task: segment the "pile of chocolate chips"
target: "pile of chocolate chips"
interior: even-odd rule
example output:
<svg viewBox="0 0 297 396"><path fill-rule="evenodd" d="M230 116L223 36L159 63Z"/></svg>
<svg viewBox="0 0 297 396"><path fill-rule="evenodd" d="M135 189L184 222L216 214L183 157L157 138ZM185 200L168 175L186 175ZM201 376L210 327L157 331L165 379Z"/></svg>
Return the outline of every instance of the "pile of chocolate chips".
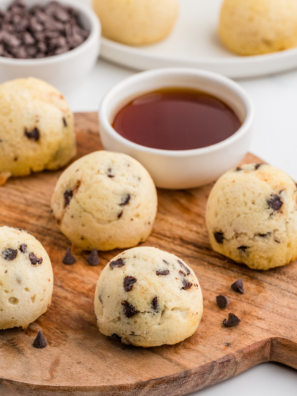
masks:
<svg viewBox="0 0 297 396"><path fill-rule="evenodd" d="M48 57L65 53L81 45L87 38L90 34L82 26L79 20L79 15L72 7L66 6L55 1L50 2L44 6L40 5L36 5L27 10L23 0L16 0L11 3L6 12L0 10L0 56L8 58L28 59Z"/></svg>

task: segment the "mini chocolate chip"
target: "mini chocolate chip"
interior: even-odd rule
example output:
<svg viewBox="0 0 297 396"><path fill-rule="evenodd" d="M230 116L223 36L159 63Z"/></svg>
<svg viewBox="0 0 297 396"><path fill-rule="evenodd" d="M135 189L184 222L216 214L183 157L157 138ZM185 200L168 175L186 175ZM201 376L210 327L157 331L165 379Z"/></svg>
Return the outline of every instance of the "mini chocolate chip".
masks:
<svg viewBox="0 0 297 396"><path fill-rule="evenodd" d="M229 313L228 316L228 320L224 319L223 323L225 327L234 327L238 325L241 321L237 316L232 313Z"/></svg>
<svg viewBox="0 0 297 396"><path fill-rule="evenodd" d="M164 263L168 265L170 264L165 260L163 260Z"/></svg>
<svg viewBox="0 0 297 396"><path fill-rule="evenodd" d="M187 276L186 273L180 270L179 273L181 275L185 277Z"/></svg>
<svg viewBox="0 0 297 396"><path fill-rule="evenodd" d="M121 337L116 334L112 334L110 338L119 344L122 344Z"/></svg>
<svg viewBox="0 0 297 396"><path fill-rule="evenodd" d="M217 243L222 244L223 244L224 238L224 233L222 232L214 232L214 236L216 240Z"/></svg>
<svg viewBox="0 0 297 396"><path fill-rule="evenodd" d="M134 277L130 276L126 276L124 279L124 288L126 292L128 292L132 290L133 289L133 285L137 282L137 279Z"/></svg>
<svg viewBox="0 0 297 396"><path fill-rule="evenodd" d="M182 261L178 260L179 265L186 271L186 275L190 275L190 273L191 273L189 269Z"/></svg>
<svg viewBox="0 0 297 396"><path fill-rule="evenodd" d="M124 266L125 264L124 259L120 258L116 260L111 262L110 263L109 265L111 269L118 268L120 268Z"/></svg>
<svg viewBox="0 0 297 396"><path fill-rule="evenodd" d="M269 208L270 208L276 211L280 209L282 207L283 203L280 198L279 196L274 194L275 195L271 195L270 199L268 200L267 201Z"/></svg>
<svg viewBox="0 0 297 396"><path fill-rule="evenodd" d="M246 250L250 247L246 246L239 246L237 249L240 251L245 252L246 252Z"/></svg>
<svg viewBox="0 0 297 396"><path fill-rule="evenodd" d="M19 249L22 253L26 253L27 249L27 245L25 244L21 244L19 248Z"/></svg>
<svg viewBox="0 0 297 396"><path fill-rule="evenodd" d="M258 170L262 164L260 163L259 163L255 165L255 170Z"/></svg>
<svg viewBox="0 0 297 396"><path fill-rule="evenodd" d="M158 310L159 306L158 302L158 298L157 296L153 298L152 303L152 308L156 311Z"/></svg>
<svg viewBox="0 0 297 396"><path fill-rule="evenodd" d="M71 250L72 249L68 248L64 257L62 261L63 264L68 265L73 265L76 261L75 257L72 255Z"/></svg>
<svg viewBox="0 0 297 396"><path fill-rule="evenodd" d="M2 256L5 260L9 261L13 261L17 256L18 251L10 248L8 248L6 249L2 252Z"/></svg>
<svg viewBox="0 0 297 396"><path fill-rule="evenodd" d="M62 118L64 127L67 127L68 125L65 117Z"/></svg>
<svg viewBox="0 0 297 396"><path fill-rule="evenodd" d="M234 170L237 171L241 171L243 169L240 167L238 167Z"/></svg>
<svg viewBox="0 0 297 396"><path fill-rule="evenodd" d="M40 137L40 133L38 129L36 128L33 129L33 130L29 132L25 129L25 134L29 139L33 140L38 141Z"/></svg>
<svg viewBox="0 0 297 396"><path fill-rule="evenodd" d="M73 197L73 191L71 190L66 190L64 193L64 207L67 207L70 203L70 201Z"/></svg>
<svg viewBox="0 0 297 396"><path fill-rule="evenodd" d="M130 194L126 194L123 199L121 204L120 205L120 206L124 206L128 204L129 203L131 199L131 195Z"/></svg>
<svg viewBox="0 0 297 396"><path fill-rule="evenodd" d="M30 259L32 265L33 265L40 264L38 265L42 264L43 260L43 258L40 258L36 257L36 256L32 251L29 255L29 259Z"/></svg>
<svg viewBox="0 0 297 396"><path fill-rule="evenodd" d="M100 262L97 249L94 249L87 258L86 260L89 265L91 266L95 266L99 265Z"/></svg>
<svg viewBox="0 0 297 396"><path fill-rule="evenodd" d="M107 176L110 178L114 178L115 177L112 173L112 169L110 168L108 168L107 173L108 171Z"/></svg>
<svg viewBox="0 0 297 396"><path fill-rule="evenodd" d="M242 278L239 279L231 285L231 288L235 291L240 293L243 294L245 293L244 286Z"/></svg>
<svg viewBox="0 0 297 396"><path fill-rule="evenodd" d="M265 237L266 237L272 233L269 232L265 234L258 234L259 236L264 238Z"/></svg>
<svg viewBox="0 0 297 396"><path fill-rule="evenodd" d="M183 283L182 281L183 285L182 290L187 290L191 288L193 284L190 282L189 282L185 279L183 279Z"/></svg>
<svg viewBox="0 0 297 396"><path fill-rule="evenodd" d="M138 312L134 306L132 305L127 301L123 301L122 304L124 307L124 313L127 318L130 318L136 315Z"/></svg>
<svg viewBox="0 0 297 396"><path fill-rule="evenodd" d="M273 240L277 243L279 243L281 242L275 239Z"/></svg>
<svg viewBox="0 0 297 396"><path fill-rule="evenodd" d="M155 272L157 273L156 274L159 276L165 276L169 274L169 270L159 270Z"/></svg>
<svg viewBox="0 0 297 396"><path fill-rule="evenodd" d="M122 216L123 214L123 211L119 213L117 217L118 217L119 220Z"/></svg>
<svg viewBox="0 0 297 396"><path fill-rule="evenodd" d="M223 295L220 295L216 297L216 301L219 308L221 309L225 309L230 303L230 299L227 297Z"/></svg>
<svg viewBox="0 0 297 396"><path fill-rule="evenodd" d="M41 329L38 333L38 334L33 343L33 347L34 347L38 349L42 349L46 347L48 345L46 340L43 334L42 330Z"/></svg>

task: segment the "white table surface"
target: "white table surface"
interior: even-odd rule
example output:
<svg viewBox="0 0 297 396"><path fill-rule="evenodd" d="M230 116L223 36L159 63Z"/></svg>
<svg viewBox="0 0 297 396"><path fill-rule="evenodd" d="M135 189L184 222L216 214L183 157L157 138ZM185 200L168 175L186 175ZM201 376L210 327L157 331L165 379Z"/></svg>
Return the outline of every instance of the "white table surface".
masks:
<svg viewBox="0 0 297 396"><path fill-rule="evenodd" d="M297 180L297 70L285 74L250 80L238 81L250 95L255 105L256 111L255 129L254 138L250 151L274 165L284 170ZM227 395L254 396L297 396L297 371L278 364L267 363L258 366L234 378L194 394L201 396L223 396ZM136 72L104 61L100 59L95 68L84 82L65 95L73 111L94 111L98 110L100 103L106 92L123 79Z"/></svg>

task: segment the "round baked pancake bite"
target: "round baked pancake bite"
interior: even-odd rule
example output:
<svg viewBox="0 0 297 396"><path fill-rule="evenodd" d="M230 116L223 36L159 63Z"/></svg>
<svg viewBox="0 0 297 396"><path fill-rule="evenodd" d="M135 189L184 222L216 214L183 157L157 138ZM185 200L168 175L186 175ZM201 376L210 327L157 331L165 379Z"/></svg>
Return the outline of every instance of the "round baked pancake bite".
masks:
<svg viewBox="0 0 297 396"><path fill-rule="evenodd" d="M29 324L33 322L46 311L51 302L53 287L53 273L51 263L48 254L40 243L31 235L27 232L23 230L6 227L0 227L0 330L16 327L26 328Z"/></svg>
<svg viewBox="0 0 297 396"><path fill-rule="evenodd" d="M139 247L125 251L114 258L104 269L99 278L95 294L95 312L99 329L101 333L121 343L144 347L160 346L165 344L172 345L180 342L191 336L197 329L203 313L203 298L199 283L192 269L176 256L153 247Z"/></svg>
<svg viewBox="0 0 297 396"><path fill-rule="evenodd" d="M61 230L72 243L74 250L78 251L95 249L103 251L119 248L133 247L146 240L151 233L157 210L157 196L155 186L150 176L143 166L136 160L124 154L102 151L98 151L85 156L75 162L67 169L63 173L57 183L52 199L52 206L53 214Z"/></svg>
<svg viewBox="0 0 297 396"><path fill-rule="evenodd" d="M176 21L178 14L179 4L178 0L122 0L93 0L93 7L99 18L102 26L103 35L108 38L129 45L144 45L153 43L164 39L171 31Z"/></svg>
<svg viewBox="0 0 297 396"><path fill-rule="evenodd" d="M286 265L297 258L297 194L295 182L284 172L274 167L264 164L251 164L241 166L226 173L217 181L210 194L207 205L206 218L210 241L214 250L230 258L239 263L243 263L253 269L263 270Z"/></svg>
<svg viewBox="0 0 297 396"><path fill-rule="evenodd" d="M222 42L228 49L237 54L245 56L260 55L289 49L297 46L297 4L296 0L224 0L221 11L219 26L219 35Z"/></svg>
<svg viewBox="0 0 297 396"><path fill-rule="evenodd" d="M26 176L33 172L39 172L45 170L55 170L64 166L75 156L76 148L73 120L73 115L68 104L60 92L44 81L33 78L25 78L10 81L0 85L0 185L4 184L9 177Z"/></svg>

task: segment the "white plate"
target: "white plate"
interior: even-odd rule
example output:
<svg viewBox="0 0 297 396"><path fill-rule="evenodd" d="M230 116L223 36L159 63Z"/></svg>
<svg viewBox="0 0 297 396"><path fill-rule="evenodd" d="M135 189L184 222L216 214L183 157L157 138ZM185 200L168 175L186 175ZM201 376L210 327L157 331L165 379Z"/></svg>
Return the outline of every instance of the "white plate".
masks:
<svg viewBox="0 0 297 396"><path fill-rule="evenodd" d="M213 71L232 78L243 78L270 74L285 71L297 67L297 48L271 54L251 57L242 57L234 55L224 48L217 37L217 26L222 0L180 0L181 6L179 19L173 31L169 37L160 43L148 46L133 47L120 44L104 38L102 40L101 56L111 61L140 70L144 70L163 67L193 67Z"/></svg>

